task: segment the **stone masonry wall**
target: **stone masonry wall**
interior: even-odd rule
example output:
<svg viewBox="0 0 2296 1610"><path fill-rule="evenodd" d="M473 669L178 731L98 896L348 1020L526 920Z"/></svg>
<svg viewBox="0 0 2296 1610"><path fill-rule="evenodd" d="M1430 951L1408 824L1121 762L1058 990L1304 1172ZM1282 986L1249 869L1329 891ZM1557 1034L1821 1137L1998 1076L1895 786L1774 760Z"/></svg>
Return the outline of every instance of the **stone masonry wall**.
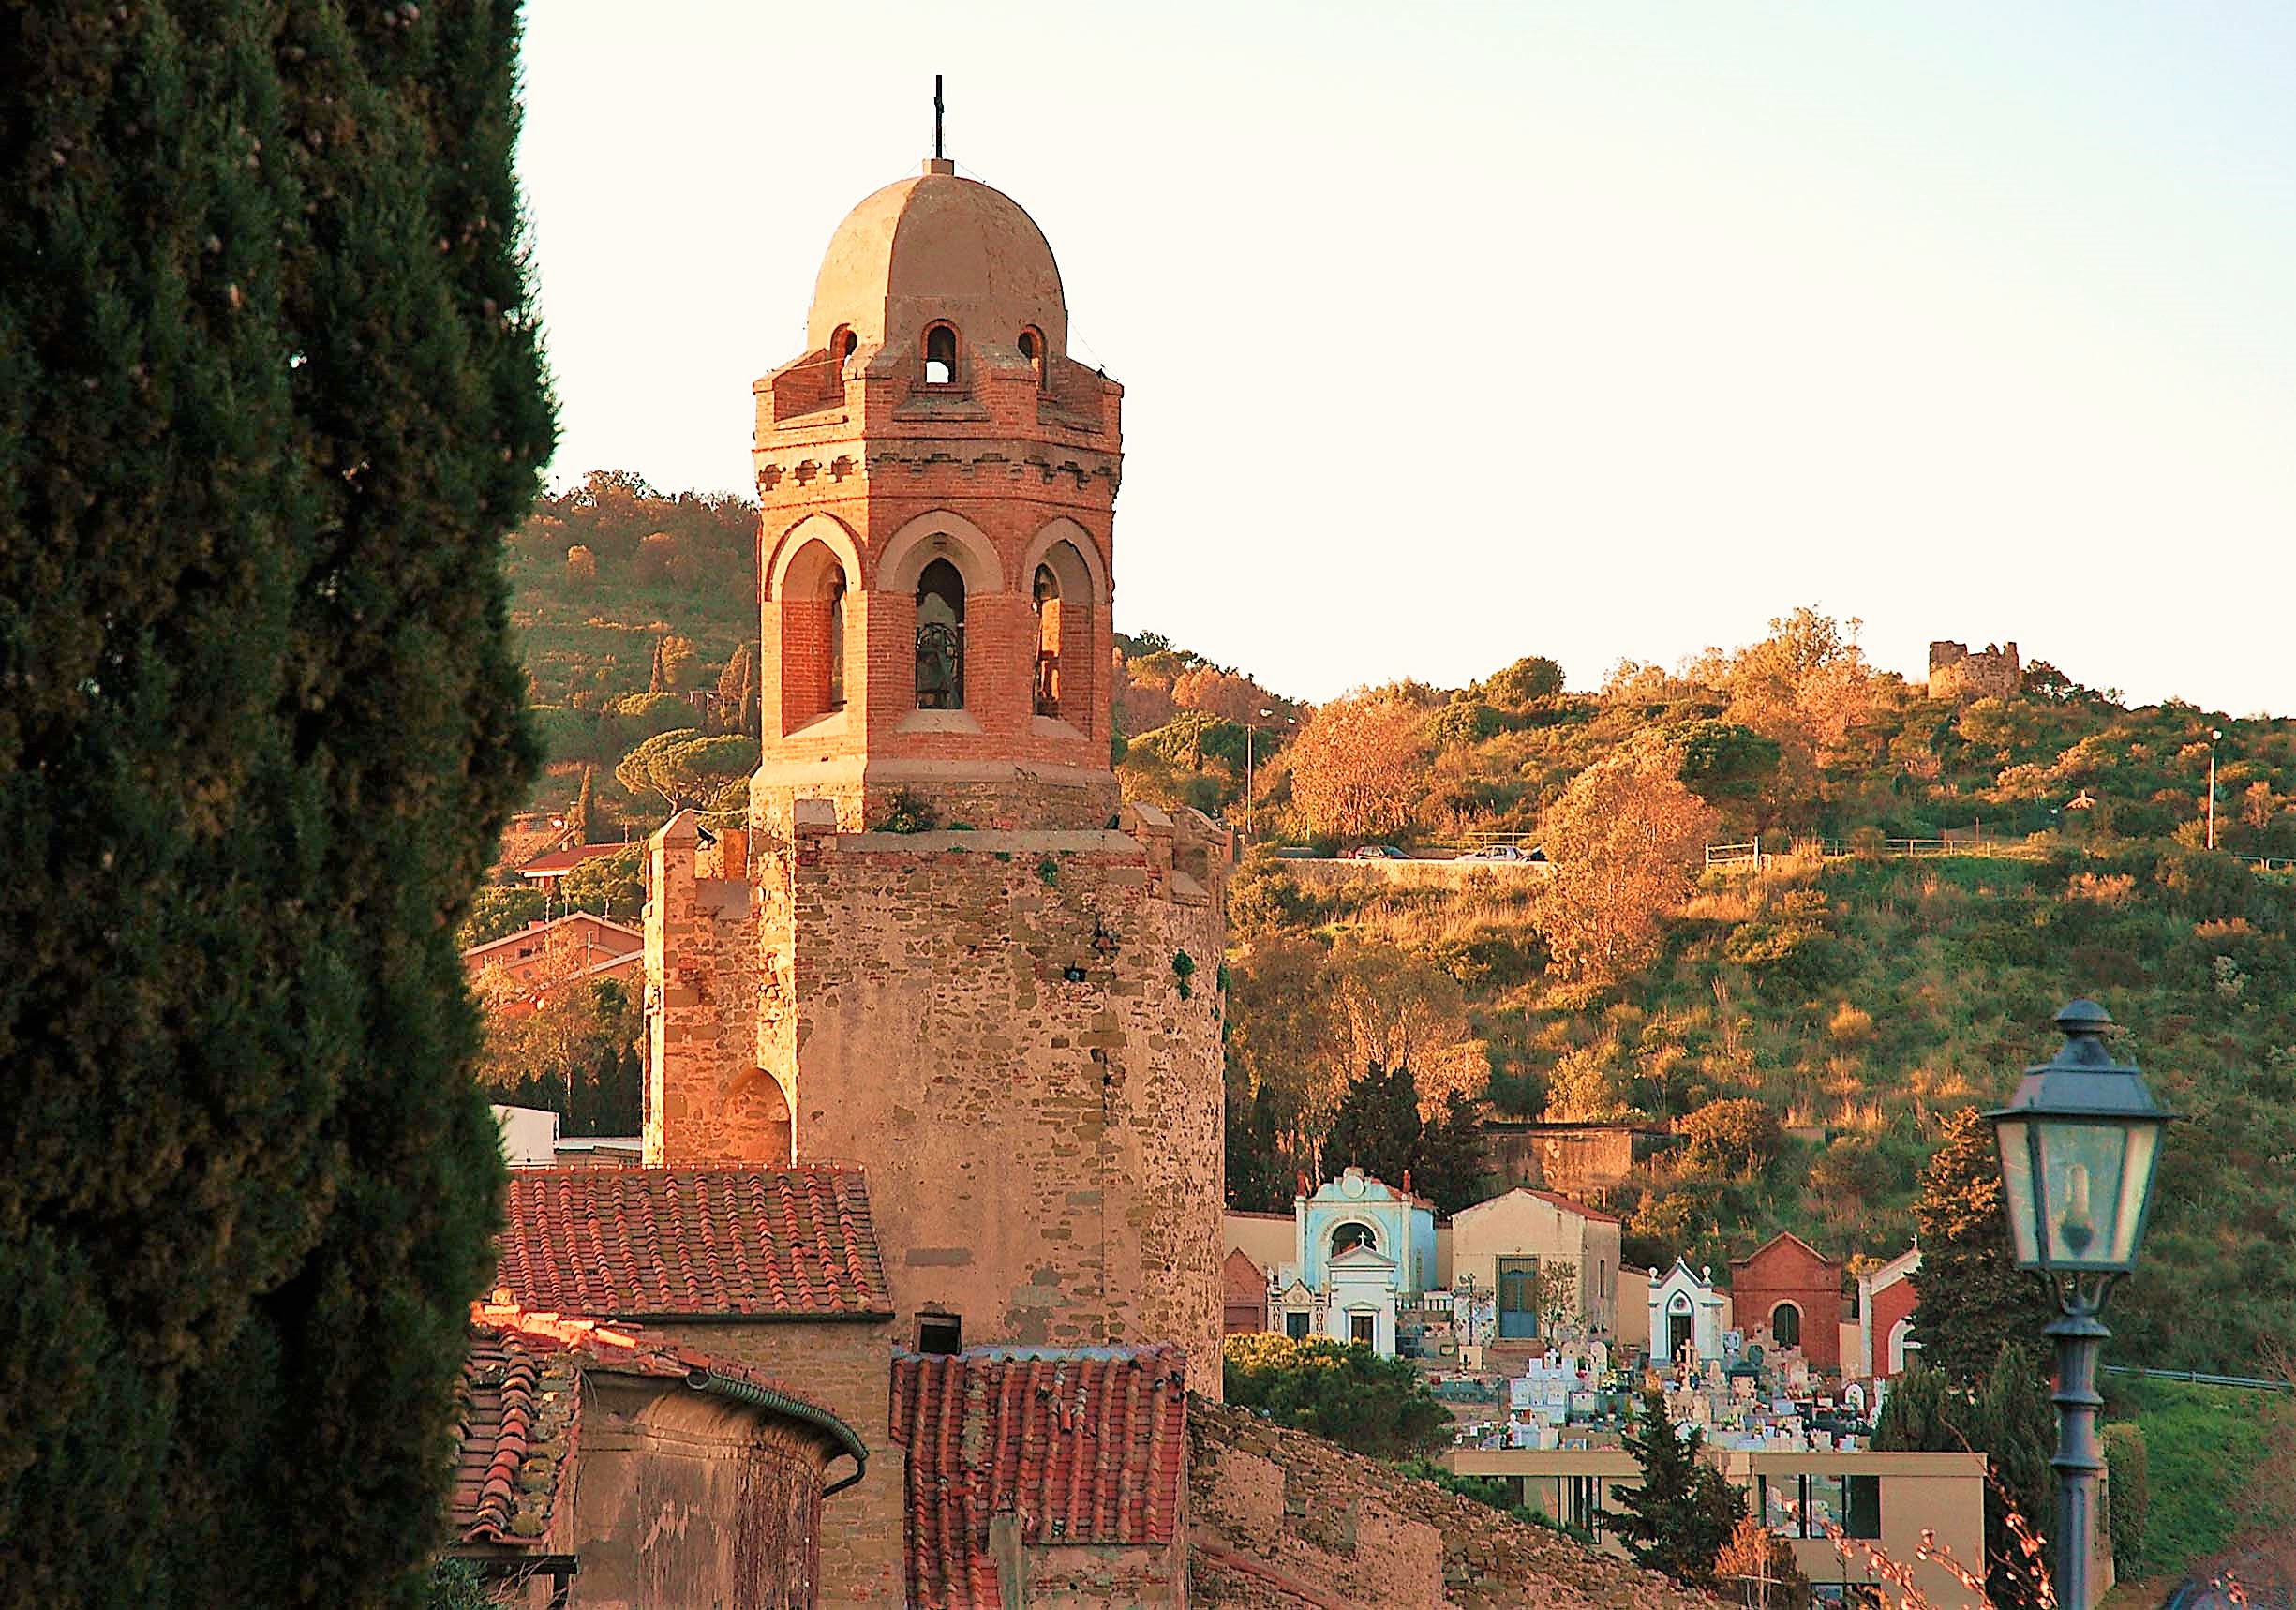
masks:
<svg viewBox="0 0 2296 1610"><path fill-rule="evenodd" d="M2021 688L2021 666L2017 644L2012 642L1972 652L1962 643L1942 640L1930 644L1928 694L1934 699L1950 698L1965 702L1984 698L2009 698Z"/></svg>
<svg viewBox="0 0 2296 1610"><path fill-rule="evenodd" d="M1306 1434L1278 1428L1244 1411L1192 1398L1188 1414L1192 1540L1200 1568L1191 1573L1197 1605L1357 1604L1386 1610L1487 1610L1534 1606L1546 1610L1711 1610L1715 1602L1679 1588L1662 1576L1591 1551L1553 1530L1514 1522L1499 1512ZM1290 1585L1289 1593L1270 1590L1272 1581Z"/></svg>
<svg viewBox="0 0 2296 1610"><path fill-rule="evenodd" d="M769 1322L730 1320L712 1323L684 1322L644 1326L642 1334L692 1347L718 1358L753 1365L802 1398L832 1410L856 1431L872 1453L862 1482L824 1499L820 1532L820 1603L824 1606L857 1606L869 1610L896 1610L902 1605L904 1533L902 1453L890 1444L888 1429L889 1365L898 1333L890 1321ZM831 1483L850 1474L850 1464L841 1460L826 1472Z"/></svg>
<svg viewBox="0 0 2296 1610"><path fill-rule="evenodd" d="M1191 812L1179 825L1150 806L1126 808L1127 832L833 834L801 820L790 870L791 932L760 940L793 947L798 1153L805 1160L858 1162L868 1170L873 1220L903 1323L924 1310L961 1315L965 1345L1176 1341L1188 1351L1191 1385L1216 1393L1219 1379L1224 837Z"/></svg>

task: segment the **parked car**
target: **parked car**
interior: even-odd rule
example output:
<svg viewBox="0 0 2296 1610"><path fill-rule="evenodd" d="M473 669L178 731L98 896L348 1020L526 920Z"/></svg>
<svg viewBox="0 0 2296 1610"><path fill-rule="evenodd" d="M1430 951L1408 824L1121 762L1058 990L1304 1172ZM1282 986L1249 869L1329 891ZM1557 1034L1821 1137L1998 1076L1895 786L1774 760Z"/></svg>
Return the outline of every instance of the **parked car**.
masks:
<svg viewBox="0 0 2296 1610"><path fill-rule="evenodd" d="M1527 858L1522 851L1513 843L1494 842L1475 846L1460 853L1455 858L1464 861L1497 862L1518 862Z"/></svg>
<svg viewBox="0 0 2296 1610"><path fill-rule="evenodd" d="M1370 860L1375 859L1407 860L1412 858L1397 846L1383 844L1365 844L1357 846L1346 852L1343 858Z"/></svg>

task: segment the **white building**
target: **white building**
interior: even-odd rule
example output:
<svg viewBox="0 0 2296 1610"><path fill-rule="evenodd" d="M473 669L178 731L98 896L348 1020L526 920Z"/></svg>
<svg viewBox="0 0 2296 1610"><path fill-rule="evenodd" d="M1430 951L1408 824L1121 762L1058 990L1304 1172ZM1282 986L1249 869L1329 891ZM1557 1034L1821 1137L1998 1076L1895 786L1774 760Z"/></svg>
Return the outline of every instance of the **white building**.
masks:
<svg viewBox="0 0 2296 1610"><path fill-rule="evenodd" d="M1692 1360L1723 1358L1722 1333L1726 1326L1723 1296L1714 1288L1710 1270L1696 1274L1680 1258L1663 1277L1653 1267L1647 1303L1651 1354L1655 1361L1683 1363L1686 1348Z"/></svg>

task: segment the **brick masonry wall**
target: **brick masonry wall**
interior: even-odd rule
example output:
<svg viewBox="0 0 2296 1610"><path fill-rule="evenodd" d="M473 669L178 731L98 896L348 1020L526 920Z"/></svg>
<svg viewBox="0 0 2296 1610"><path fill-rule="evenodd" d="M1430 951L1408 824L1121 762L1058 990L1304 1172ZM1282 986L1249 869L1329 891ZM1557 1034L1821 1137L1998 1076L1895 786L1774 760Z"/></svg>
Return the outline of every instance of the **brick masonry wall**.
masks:
<svg viewBox="0 0 2296 1610"><path fill-rule="evenodd" d="M697 836L692 812L682 812L652 836L649 855L649 895L646 917L648 1045L643 1159L649 1167L748 1162L780 1165L790 1161L787 1099L755 1054L759 996L756 893L746 876L702 876L698 872L738 870L717 864L696 869ZM720 854L739 842L738 833L721 839Z"/></svg>
<svg viewBox="0 0 2296 1610"><path fill-rule="evenodd" d="M1193 1602L1200 1605L1360 1604L1389 1610L1494 1610L1515 1606L1557 1610L1713 1610L1713 1601L1680 1588L1660 1575L1594 1552L1552 1530L1514 1522L1501 1513L1303 1433L1280 1429L1241 1410L1191 1398L1189 1409L1190 1498L1200 1569L1192 1573ZM1269 1573L1259 1577L1228 1562L1239 1559ZM1282 1592L1269 1578L1280 1578L1306 1591Z"/></svg>

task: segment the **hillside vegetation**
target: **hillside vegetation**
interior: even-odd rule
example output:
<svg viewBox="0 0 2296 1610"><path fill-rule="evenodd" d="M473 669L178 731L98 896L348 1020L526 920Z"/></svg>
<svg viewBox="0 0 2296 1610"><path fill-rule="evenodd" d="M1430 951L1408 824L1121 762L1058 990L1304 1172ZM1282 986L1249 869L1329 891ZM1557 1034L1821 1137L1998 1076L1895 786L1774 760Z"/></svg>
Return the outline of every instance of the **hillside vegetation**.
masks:
<svg viewBox="0 0 2296 1610"><path fill-rule="evenodd" d="M1459 1113L1634 1120L1680 1135L1613 1195L1638 1260L1720 1262L1790 1227L1833 1253L1879 1260L1906 1245L1916 1179L1946 1111L2005 1097L2023 1066L2050 1054L2054 1008L2080 993L2106 1003L2162 1098L2189 1117L2172 1132L2143 1271L2115 1301L2117 1359L2243 1374L2296 1303L2296 881L2234 857L2296 857L2296 723L2165 704L2136 708L2036 661L2010 698L1931 698L1924 684L1868 666L1848 625L1800 610L1761 641L1665 668L1621 663L1594 692L1573 693L1554 662L1529 654L1459 690L1394 682L1311 708L1157 636L1119 637L1116 763L1128 796L1251 819L1259 839L1331 846L1372 838L1417 848L1512 835L1558 850L1551 880L1500 866L1443 887L1305 883L1261 847L1235 881L1230 999L1230 1188L1240 1205L1275 1206L1326 1162L1324 1140L1375 1067L1410 1066L1429 1135L1454 1136ZM661 495L628 474L601 472L544 504L509 545L514 606L551 766L539 803L569 802L591 775L594 840L651 827L667 808L663 766L617 764L662 730L754 732L754 509L738 499ZM1705 842L1760 840L1776 852L1760 870L1702 871ZM1912 857L1901 843L1946 836L1984 838L1986 853ZM2205 847L2210 731L2217 740L2216 851ZM698 687L724 694L706 723L683 696Z"/></svg>

